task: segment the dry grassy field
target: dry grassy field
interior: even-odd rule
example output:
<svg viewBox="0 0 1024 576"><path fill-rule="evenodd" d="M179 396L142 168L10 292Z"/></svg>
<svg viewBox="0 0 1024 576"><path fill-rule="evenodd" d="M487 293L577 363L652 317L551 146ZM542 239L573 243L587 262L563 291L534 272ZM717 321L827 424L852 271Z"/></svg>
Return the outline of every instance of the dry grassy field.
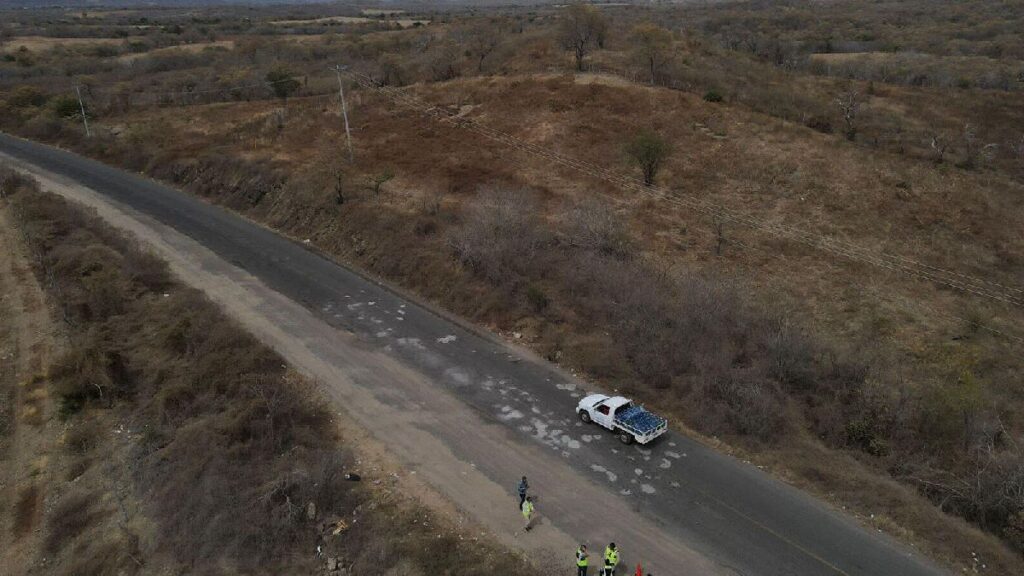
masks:
<svg viewBox="0 0 1024 576"><path fill-rule="evenodd" d="M77 29L75 14L52 10L10 15L0 68L0 129L68 147L164 180L259 220L501 333L516 333L543 356L643 399L720 447L756 460L789 481L829 499L957 568L975 568L971 553L981 554L993 575L1024 568L1024 392L1018 378L1024 366L1024 110L1024 41L1012 31L1024 18L1017 6L970 1L953 8L930 0L872 3L845 1L772 10L755 2L690 7L513 8L426 13L407 6L400 17L419 26L336 7L277 7L254 10L244 24L231 9L113 13L88 30L118 48L107 55L71 44L57 57L44 42L21 51L16 38ZM651 188L601 178L602 169L639 180L637 148L658 154ZM347 65L344 78L355 160L348 162L335 65ZM93 136L85 137L69 78L81 88ZM583 172L552 161L553 153L588 163ZM574 18L591 33L581 40L565 23Z"/></svg>

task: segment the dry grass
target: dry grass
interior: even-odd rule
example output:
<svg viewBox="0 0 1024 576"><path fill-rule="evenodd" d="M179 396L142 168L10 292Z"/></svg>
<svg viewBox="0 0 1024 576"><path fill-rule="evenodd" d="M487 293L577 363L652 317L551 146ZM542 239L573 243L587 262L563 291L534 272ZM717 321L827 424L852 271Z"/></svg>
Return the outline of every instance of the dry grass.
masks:
<svg viewBox="0 0 1024 576"><path fill-rule="evenodd" d="M156 56L172 56L178 54L191 54L200 53L208 49L218 49L229 50L234 49L236 43L232 40L220 40L209 42L200 42L192 44L185 44L160 48L141 53L124 54L118 57L118 60L128 62L145 57Z"/></svg>
<svg viewBox="0 0 1024 576"><path fill-rule="evenodd" d="M120 46L129 41L142 39L141 37L119 38L69 38L38 36L17 36L7 41L5 51L13 51L23 47L32 52L41 52L61 47L105 46Z"/></svg>
<svg viewBox="0 0 1024 576"><path fill-rule="evenodd" d="M341 16L333 16L320 18L303 20L282 20L272 21L271 24L281 26L296 26L319 25L344 24L358 24L381 23L395 24L403 28L407 28L412 27L418 24L424 26L430 24L430 20L426 20L403 18L394 19L390 18L383 20L376 18ZM381 14L391 14L390 12L378 11Z"/></svg>
<svg viewBox="0 0 1024 576"><path fill-rule="evenodd" d="M47 516L45 549L60 573L137 573L145 557L197 572L231 569L251 574L317 570L322 561L311 554L312 543L320 541L327 556L341 557L360 574L388 574L399 562L423 573L486 574L495 563L529 575L531 567L493 543L465 537L405 496L346 481L344 474L357 468L312 387L283 367L282 360L232 323L199 294L172 281L165 266L88 213L23 181L11 199L30 247L39 255L37 274L49 280L50 294L68 319L70 347L52 368L53 388L61 397L69 428L62 444L75 463L68 471L76 488L62 495ZM350 527L341 537L324 537L325 524L344 518ZM397 530L396 519L414 518L430 521ZM319 512L315 518L306 517L309 504ZM367 481L373 473L359 469Z"/></svg>

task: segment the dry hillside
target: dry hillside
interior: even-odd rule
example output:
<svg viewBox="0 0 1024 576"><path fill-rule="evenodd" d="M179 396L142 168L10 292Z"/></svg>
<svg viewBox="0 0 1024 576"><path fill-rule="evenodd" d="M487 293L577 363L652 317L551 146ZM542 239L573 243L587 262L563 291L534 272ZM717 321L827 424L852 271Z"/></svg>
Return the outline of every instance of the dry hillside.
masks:
<svg viewBox="0 0 1024 576"><path fill-rule="evenodd" d="M1018 572L1024 547L1024 393L1021 388L1024 288L1024 120L1016 71L1023 71L1020 38L1005 31L1022 17L1019 7L972 2L947 19L943 2L788 4L773 13L757 2L666 8L535 8L370 15L339 8L267 8L242 21L228 8L187 16L175 11L106 15L84 24L58 10L20 14L8 26L0 79L0 128L62 145L166 181L218 202L505 334L517 333L544 356L640 397L684 422L694 433L768 464L778 475L831 499L955 565L971 566L976 551L993 571ZM617 185L594 174L603 169L640 178L625 149L643 136L666 145L652 188ZM349 163L333 65L342 63L356 159ZM594 28L576 61L563 24L575 16ZM80 83L93 135L85 138L67 76ZM78 42L18 44L46 30L66 38L96 37L94 48ZM551 160L551 152L596 166L580 172ZM405 27L397 18L430 23ZM125 38L112 48L100 39Z"/></svg>

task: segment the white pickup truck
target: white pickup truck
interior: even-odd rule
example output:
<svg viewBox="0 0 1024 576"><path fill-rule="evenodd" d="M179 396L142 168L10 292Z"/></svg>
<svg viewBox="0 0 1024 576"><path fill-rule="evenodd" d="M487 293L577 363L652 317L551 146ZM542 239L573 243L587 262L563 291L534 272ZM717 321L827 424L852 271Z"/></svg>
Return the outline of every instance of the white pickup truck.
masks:
<svg viewBox="0 0 1024 576"><path fill-rule="evenodd" d="M650 412L621 396L611 397L600 394L591 394L579 401L576 411L580 419L585 423L593 422L615 433L624 444L630 444L635 441L640 444L647 444L667 431L667 420Z"/></svg>

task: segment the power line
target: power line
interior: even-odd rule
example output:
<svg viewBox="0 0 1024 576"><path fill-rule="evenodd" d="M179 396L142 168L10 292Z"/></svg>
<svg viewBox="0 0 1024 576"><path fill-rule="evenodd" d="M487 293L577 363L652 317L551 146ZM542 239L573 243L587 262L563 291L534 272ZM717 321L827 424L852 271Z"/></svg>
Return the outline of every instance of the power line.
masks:
<svg viewBox="0 0 1024 576"><path fill-rule="evenodd" d="M552 161L626 189L632 190L649 197L703 213L728 222L756 229L781 239L795 242L854 261L897 272L985 298L1019 307L1024 306L1024 290L915 261L909 258L885 253L876 253L847 241L838 240L790 226L770 223L729 209L722 205L689 196L676 196L668 189L646 185L636 179L597 165L566 156L481 124L474 120L456 115L436 106L432 106L395 88L379 85L367 76L346 70L346 75L359 85L375 91L404 106L436 119L479 134L503 144Z"/></svg>

